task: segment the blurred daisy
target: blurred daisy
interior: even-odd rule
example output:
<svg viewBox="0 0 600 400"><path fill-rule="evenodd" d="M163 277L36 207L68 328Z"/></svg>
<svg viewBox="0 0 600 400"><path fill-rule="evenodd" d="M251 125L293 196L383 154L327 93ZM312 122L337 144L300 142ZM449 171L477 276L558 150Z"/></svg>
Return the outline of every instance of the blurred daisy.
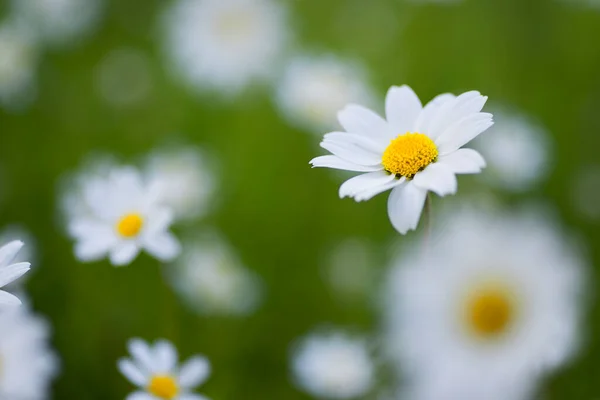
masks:
<svg viewBox="0 0 600 400"><path fill-rule="evenodd" d="M374 367L367 348L367 343L365 339L352 337L342 332L316 333L307 337L294 349L291 367L296 385L316 398L348 399L362 396L369 392L373 384L374 378Z"/></svg>
<svg viewBox="0 0 600 400"><path fill-rule="evenodd" d="M582 265L577 252L566 237L560 236L546 217L522 213L517 215L494 215L475 212L459 212L449 219L430 251L406 254L398 260L388 280L387 314L388 318L388 351L409 380L409 398L422 399L452 398L470 400L518 399L527 397L535 387L536 380L566 362L575 350L578 340L579 297L582 280Z"/></svg>
<svg viewBox="0 0 600 400"><path fill-rule="evenodd" d="M365 72L361 66L338 59L331 55L321 57L315 57L301 56L291 60L285 70L281 80L277 85L276 101L281 111L289 121L300 128L311 130L330 130L337 127L336 118L337 112L347 104L354 102L365 104L371 104L374 96L366 83Z"/></svg>
<svg viewBox="0 0 600 400"><path fill-rule="evenodd" d="M547 175L549 164L549 150L550 145L546 132L524 117L517 115L505 113L495 113L497 123L490 129L490 133L476 139L473 143L474 148L480 151L486 160L489 167L485 175L485 181L506 190L517 192L533 188Z"/></svg>
<svg viewBox="0 0 600 400"><path fill-rule="evenodd" d="M16 240L0 247L0 287L4 287L22 276L30 269L30 262L20 262L14 263L14 261L24 244L23 242ZM21 301L13 295L7 292L0 290L0 306L10 305L8 306L20 305Z"/></svg>
<svg viewBox="0 0 600 400"><path fill-rule="evenodd" d="M478 173L485 165L484 159L474 150L460 148L493 124L491 114L480 112L488 98L475 91L468 92L456 97L450 94L439 95L424 107L410 86L390 87L386 100L386 120L370 110L358 105L350 104L338 113L338 118L345 131L326 134L320 146L333 153L310 160L313 167L324 167L365 173L350 179L340 186L339 197L352 197L357 201L367 200L382 192L393 189L388 200L388 215L395 229L402 234L416 229L429 190L441 196L455 193L457 189L456 174Z"/></svg>
<svg viewBox="0 0 600 400"><path fill-rule="evenodd" d="M173 63L174 71L197 90L217 89L229 95L238 93L253 80L267 78L272 75L279 56L287 40L288 30L285 8L277 2L269 0L178 0L168 9L165 17L166 35L165 51Z"/></svg>
<svg viewBox="0 0 600 400"><path fill-rule="evenodd" d="M76 240L75 255L81 261L86 262L101 259L108 254L112 265L126 265L136 258L140 250L144 249L153 256L164 261L171 260L180 253L179 241L168 231L173 219L170 209L159 204L157 194L153 192L136 169L129 167L111 169L106 176L89 177L87 181L82 183L81 194L82 205L74 207L80 211L68 215L68 232Z"/></svg>
<svg viewBox="0 0 600 400"><path fill-rule="evenodd" d="M204 356L194 356L179 367L177 351L171 343L165 340L158 340L152 347L140 339L133 339L129 341L128 346L131 357L118 360L118 367L121 373L135 385L141 389L129 395L126 399L133 400L208 400L205 396L192 393L194 388L205 382L210 374L210 363Z"/></svg>
<svg viewBox="0 0 600 400"><path fill-rule="evenodd" d="M216 234L207 234L206 237L184 243L183 252L174 265L167 269L169 278L176 290L191 307L201 314L210 315L218 314L245 315L254 311L259 305L262 298L262 284L259 278L244 266L230 246Z"/></svg>
<svg viewBox="0 0 600 400"><path fill-rule="evenodd" d="M209 202L215 189L216 181L213 175L206 156L203 152L195 148L180 148L160 151L150 155L146 165L146 172L150 184L159 197L158 202L172 209L176 219L192 219L203 215L208 211Z"/></svg>
<svg viewBox="0 0 600 400"><path fill-rule="evenodd" d="M14 16L22 21L33 30L40 41L53 45L61 46L79 41L91 33L98 25L104 6L104 0L12 0L12 11Z"/></svg>
<svg viewBox="0 0 600 400"><path fill-rule="evenodd" d="M36 92L37 71L39 56L37 47L32 39L30 32L23 25L12 22L5 22L0 25L0 105L8 109L17 109L25 107L34 99Z"/></svg>
<svg viewBox="0 0 600 400"><path fill-rule="evenodd" d="M57 357L49 346L49 326L45 320L31 313L27 306L4 310L0 314L0 358L1 362L0 377L0 398L12 400L43 400L49 398L49 392L51 381L57 374L59 366Z"/></svg>

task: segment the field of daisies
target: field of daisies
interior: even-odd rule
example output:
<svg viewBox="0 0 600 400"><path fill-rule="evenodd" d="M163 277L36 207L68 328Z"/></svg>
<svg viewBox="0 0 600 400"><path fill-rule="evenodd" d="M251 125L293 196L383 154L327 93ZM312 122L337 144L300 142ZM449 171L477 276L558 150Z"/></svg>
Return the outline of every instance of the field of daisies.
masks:
<svg viewBox="0 0 600 400"><path fill-rule="evenodd" d="M600 227L600 46L600 2L593 0L0 0L0 400L335 400L547 400L600 398L600 319L597 295Z"/></svg>

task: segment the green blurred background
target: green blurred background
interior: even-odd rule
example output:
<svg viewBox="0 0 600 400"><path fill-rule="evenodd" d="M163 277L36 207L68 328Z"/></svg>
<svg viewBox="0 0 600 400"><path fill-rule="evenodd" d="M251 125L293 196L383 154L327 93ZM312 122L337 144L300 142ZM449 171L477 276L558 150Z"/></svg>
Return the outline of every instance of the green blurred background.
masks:
<svg viewBox="0 0 600 400"><path fill-rule="evenodd" d="M74 48L44 51L40 64L37 100L25 111L0 113L0 227L15 223L25 226L36 238L39 254L26 288L35 311L47 317L53 325L53 343L62 361L62 371L54 386L54 399L123 399L133 388L117 371L115 361L126 354L126 341L135 335L149 340L164 337L174 341L184 358L197 352L207 355L213 364L213 374L200 391L214 399L309 399L290 383L288 367L289 344L323 322L376 335L381 320L373 299L350 302L340 300L323 280L323 257L333 245L349 237L367 238L381 250L372 268L377 275L386 269L386 245L397 238L386 217L386 195L361 204L336 197L340 174L308 168L309 159L324 152L318 148L318 137L289 126L277 112L269 87L254 87L232 101L223 101L213 95L197 96L168 76L159 47L157 18L166 0L111 0L96 34ZM441 92L477 89L499 103L512 105L539 120L551 134L555 147L550 178L538 190L519 195L499 195L509 207L534 199L544 199L556 207L565 225L584 235L594 262L600 255L595 245L600 239L598 223L579 215L571 203L572 178L578 170L599 162L600 134L600 10L549 0L468 0L454 4L420 4L394 0L300 0L287 2L298 49L324 51L364 61L381 101L389 85L409 83L424 100ZM198 145L213 151L219 162L220 187L215 197L215 212L197 223L197 228L215 227L222 231L247 265L264 279L267 298L257 312L247 317L200 317L184 307L164 278L163 265L144 254L127 268L114 268L106 261L85 265L76 261L58 215L58 184L63 174L77 169L90 153L107 152L126 162L136 162L155 147L173 143ZM138 50L149 56L152 87L147 99L134 107L116 108L102 101L95 87L95 70L109 51L124 47ZM587 341L577 360L544 386L544 399L593 399L599 397L600 310L593 304L586 319ZM461 190L477 185L479 180L459 178Z"/></svg>

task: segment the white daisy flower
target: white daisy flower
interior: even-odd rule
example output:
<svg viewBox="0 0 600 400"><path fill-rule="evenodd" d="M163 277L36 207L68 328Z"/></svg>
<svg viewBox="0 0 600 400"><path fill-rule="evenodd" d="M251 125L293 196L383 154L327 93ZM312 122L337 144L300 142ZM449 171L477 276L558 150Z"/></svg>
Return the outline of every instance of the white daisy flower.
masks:
<svg viewBox="0 0 600 400"><path fill-rule="evenodd" d="M236 94L252 81L270 77L273 73L279 57L287 41L288 31L286 11L280 3L270 0L177 0L167 11L165 20L166 34L165 50L173 64L174 72L198 90L216 89L228 95Z"/></svg>
<svg viewBox="0 0 600 400"><path fill-rule="evenodd" d="M540 127L525 117L513 113L501 112L495 112L495 124L486 135L478 137L473 143L474 148L480 151L487 162L488 168L485 175L485 181L500 188L515 192L523 191L533 187L540 182L547 175L549 168L550 145L547 133Z"/></svg>
<svg viewBox="0 0 600 400"><path fill-rule="evenodd" d="M280 81L277 85L276 102L284 116L292 123L302 129L306 129L311 131L333 129L337 128L336 113L347 104L352 103L371 104L374 96L371 90L366 83L366 74L362 66L339 59L332 55L326 55L320 57L300 56L293 59L289 62Z"/></svg>
<svg viewBox="0 0 600 400"><path fill-rule="evenodd" d="M194 388L205 382L210 374L210 363L204 356L193 356L179 368L177 351L171 343L165 340L158 340L152 347L140 339L131 339L127 345L132 358L123 358L118 361L118 368L124 376L141 389L129 395L126 400L209 400L204 396L192 393Z"/></svg>
<svg viewBox="0 0 600 400"><path fill-rule="evenodd" d="M362 338L354 337L342 332L330 332L324 333L312 334L305 338L294 349L291 362L291 366L295 382L298 387L317 398L342 399L356 398L365 395L372 388L374 381L374 367L367 346L367 341Z"/></svg>
<svg viewBox="0 0 600 400"><path fill-rule="evenodd" d="M36 96L37 76L37 72L39 57L38 49L29 31L21 24L11 21L0 24L0 103L4 108L13 109L19 109L28 106Z"/></svg>
<svg viewBox="0 0 600 400"><path fill-rule="evenodd" d="M104 6L104 0L12 0L12 12L14 16L22 21L33 30L40 41L52 45L61 46L75 42L80 41L94 31L99 24Z"/></svg>
<svg viewBox="0 0 600 400"><path fill-rule="evenodd" d="M441 196L455 193L457 189L456 174L479 173L486 163L481 155L474 150L460 148L493 124L491 114L480 112L488 98L473 90L456 97L451 94L439 95L423 107L419 99L409 86L389 88L386 100L386 120L370 110L358 105L348 105L338 113L338 119L346 132L333 132L326 134L320 146L333 154L315 158L310 162L315 167L325 167L366 173L350 179L340 186L339 197L352 197L357 201L367 200L384 191L393 189L388 200L388 215L394 227L402 234L417 227L427 194L431 191Z"/></svg>
<svg viewBox="0 0 600 400"><path fill-rule="evenodd" d="M172 211L158 202L158 196L142 178L139 172L132 167L113 168L106 176L91 177L81 186L82 205L77 206L78 212L68 215L68 232L76 240L75 255L81 261L86 262L102 259L108 254L112 265L126 265L136 258L142 248L159 260L168 261L176 257L180 251L180 246L176 238L168 230L173 220Z"/></svg>
<svg viewBox="0 0 600 400"><path fill-rule="evenodd" d="M45 320L33 314L28 307L24 306L7 310L3 310L0 314L0 358L2 367L0 373L0 398L11 400L41 400L48 399L51 380L57 375L59 367L57 357L49 346L50 328Z"/></svg>
<svg viewBox="0 0 600 400"><path fill-rule="evenodd" d="M0 287L4 287L22 276L30 269L30 262L20 262L14 263L14 261L24 244L23 242L16 240L6 244L0 248ZM21 301L13 295L7 292L0 290L0 306L9 306L20 305Z"/></svg>
<svg viewBox="0 0 600 400"><path fill-rule="evenodd" d="M202 238L186 241L182 255L176 260L175 264L166 269L169 278L176 290L190 307L200 314L207 315L223 314L230 315L246 315L252 313L259 306L262 299L262 283L258 276L244 266L229 244L224 241L219 235L212 233Z"/></svg>
<svg viewBox="0 0 600 400"><path fill-rule="evenodd" d="M421 400L446 398L470 400L522 399L532 392L538 379L567 361L577 348L582 266L577 249L571 247L568 237L561 236L546 218L523 213L515 215L494 215L477 212L456 213L430 242L432 246L427 252L415 251L399 258L388 280L387 315L387 336L388 350L407 379L408 397Z"/></svg>
<svg viewBox="0 0 600 400"><path fill-rule="evenodd" d="M209 203L216 188L216 180L213 175L207 155L201 149L185 148L164 150L150 155L146 165L145 171L153 190L157 192L159 197L158 201L173 210L176 219L194 219L203 215L209 210Z"/></svg>

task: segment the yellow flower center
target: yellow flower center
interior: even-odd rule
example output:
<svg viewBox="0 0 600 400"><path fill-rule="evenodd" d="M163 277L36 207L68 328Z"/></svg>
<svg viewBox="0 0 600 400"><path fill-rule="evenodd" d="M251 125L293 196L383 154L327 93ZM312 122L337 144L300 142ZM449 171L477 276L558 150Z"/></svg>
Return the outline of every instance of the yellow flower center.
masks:
<svg viewBox="0 0 600 400"><path fill-rule="evenodd" d="M143 217L139 214L135 213L127 214L120 219L117 224L116 227L117 232L122 236L127 238L131 238L137 236L143 227L144 221Z"/></svg>
<svg viewBox="0 0 600 400"><path fill-rule="evenodd" d="M492 339L501 335L507 331L515 320L516 308L514 298L509 291L504 288L498 287L488 287L471 294L467 300L466 309L466 322L472 332L477 336L486 339Z"/></svg>
<svg viewBox="0 0 600 400"><path fill-rule="evenodd" d="M150 393L159 398L168 400L173 399L177 396L179 392L179 388L177 383L175 379L171 376L167 375L157 375L152 378L147 389Z"/></svg>
<svg viewBox="0 0 600 400"><path fill-rule="evenodd" d="M382 158L382 163L386 171L400 177L412 178L415 174L422 170L437 159L438 155L438 151L434 142L427 136L421 133L411 133L409 132L392 140L384 152Z"/></svg>

